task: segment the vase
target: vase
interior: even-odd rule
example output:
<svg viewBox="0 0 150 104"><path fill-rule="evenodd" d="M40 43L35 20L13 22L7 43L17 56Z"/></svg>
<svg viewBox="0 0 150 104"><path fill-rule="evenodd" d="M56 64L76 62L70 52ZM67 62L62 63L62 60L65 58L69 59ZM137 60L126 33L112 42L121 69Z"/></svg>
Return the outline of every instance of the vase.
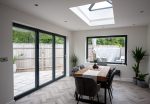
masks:
<svg viewBox="0 0 150 104"><path fill-rule="evenodd" d="M98 65L96 63L93 65L93 69L98 69Z"/></svg>

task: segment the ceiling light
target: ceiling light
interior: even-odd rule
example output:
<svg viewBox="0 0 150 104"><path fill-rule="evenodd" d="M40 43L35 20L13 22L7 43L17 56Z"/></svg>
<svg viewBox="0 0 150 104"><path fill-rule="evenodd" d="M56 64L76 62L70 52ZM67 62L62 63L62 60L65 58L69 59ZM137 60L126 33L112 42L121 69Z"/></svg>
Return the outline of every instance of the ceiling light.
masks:
<svg viewBox="0 0 150 104"><path fill-rule="evenodd" d="M67 22L69 21L65 21L63 22Z"/></svg>
<svg viewBox="0 0 150 104"><path fill-rule="evenodd" d="M35 5L34 3L34 6L38 6L40 5L36 3Z"/></svg>
<svg viewBox="0 0 150 104"><path fill-rule="evenodd" d="M143 9L142 11L141 9L140 13L144 13Z"/></svg>

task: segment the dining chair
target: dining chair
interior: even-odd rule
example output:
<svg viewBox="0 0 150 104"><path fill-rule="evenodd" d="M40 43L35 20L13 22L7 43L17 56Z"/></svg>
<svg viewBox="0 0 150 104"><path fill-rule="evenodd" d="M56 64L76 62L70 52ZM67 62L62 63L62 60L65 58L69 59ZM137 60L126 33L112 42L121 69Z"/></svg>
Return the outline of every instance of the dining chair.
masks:
<svg viewBox="0 0 150 104"><path fill-rule="evenodd" d="M71 75L72 75L79 70L80 70L80 67L78 66L76 66L72 68Z"/></svg>
<svg viewBox="0 0 150 104"><path fill-rule="evenodd" d="M91 104L92 104L95 96L97 95L98 102L99 102L99 98L98 93L100 89L100 84L97 84L95 80L91 78L77 77L75 77L75 79L76 91L79 97L77 100L77 104L78 104L80 99L81 99L82 96L88 96L91 102Z"/></svg>
<svg viewBox="0 0 150 104"><path fill-rule="evenodd" d="M86 67L82 64L78 66L81 68L79 69L82 69Z"/></svg>
<svg viewBox="0 0 150 104"><path fill-rule="evenodd" d="M112 91L112 83L116 70L114 67L109 73L108 75L108 79L105 83L105 80L104 82L102 81L97 83L100 84L101 84L101 88L106 88L106 90L108 90L110 101L111 104L112 104L112 100L113 96ZM110 74L110 75L109 76L109 74Z"/></svg>

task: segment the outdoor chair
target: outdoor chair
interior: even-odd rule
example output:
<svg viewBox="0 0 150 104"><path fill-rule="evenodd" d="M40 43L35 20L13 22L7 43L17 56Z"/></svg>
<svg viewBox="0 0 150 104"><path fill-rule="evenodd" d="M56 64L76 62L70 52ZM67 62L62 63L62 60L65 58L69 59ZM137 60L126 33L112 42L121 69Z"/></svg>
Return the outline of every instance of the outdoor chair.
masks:
<svg viewBox="0 0 150 104"><path fill-rule="evenodd" d="M97 65L106 66L107 66L107 63L105 62L97 62Z"/></svg>

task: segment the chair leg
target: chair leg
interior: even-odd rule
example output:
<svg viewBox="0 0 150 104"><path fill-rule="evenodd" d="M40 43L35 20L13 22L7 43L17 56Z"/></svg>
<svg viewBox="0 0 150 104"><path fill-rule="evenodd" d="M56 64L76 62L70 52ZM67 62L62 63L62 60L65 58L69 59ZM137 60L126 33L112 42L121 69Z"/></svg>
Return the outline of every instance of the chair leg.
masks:
<svg viewBox="0 0 150 104"><path fill-rule="evenodd" d="M113 92L113 89L112 84L110 87Z"/></svg>
<svg viewBox="0 0 150 104"><path fill-rule="evenodd" d="M75 90L74 96L77 101L78 99L78 94Z"/></svg>
<svg viewBox="0 0 150 104"><path fill-rule="evenodd" d="M89 99L91 103L92 104L93 104L94 97L90 97L89 95Z"/></svg>
<svg viewBox="0 0 150 104"><path fill-rule="evenodd" d="M111 93L110 89L108 89L109 96L110 100L110 103L112 104Z"/></svg>
<svg viewBox="0 0 150 104"><path fill-rule="evenodd" d="M99 95L97 93L97 97L99 103Z"/></svg>
<svg viewBox="0 0 150 104"><path fill-rule="evenodd" d="M113 96L111 88L109 89L112 97L113 99Z"/></svg>
<svg viewBox="0 0 150 104"><path fill-rule="evenodd" d="M80 94L77 100L77 104L78 104L81 96Z"/></svg>

